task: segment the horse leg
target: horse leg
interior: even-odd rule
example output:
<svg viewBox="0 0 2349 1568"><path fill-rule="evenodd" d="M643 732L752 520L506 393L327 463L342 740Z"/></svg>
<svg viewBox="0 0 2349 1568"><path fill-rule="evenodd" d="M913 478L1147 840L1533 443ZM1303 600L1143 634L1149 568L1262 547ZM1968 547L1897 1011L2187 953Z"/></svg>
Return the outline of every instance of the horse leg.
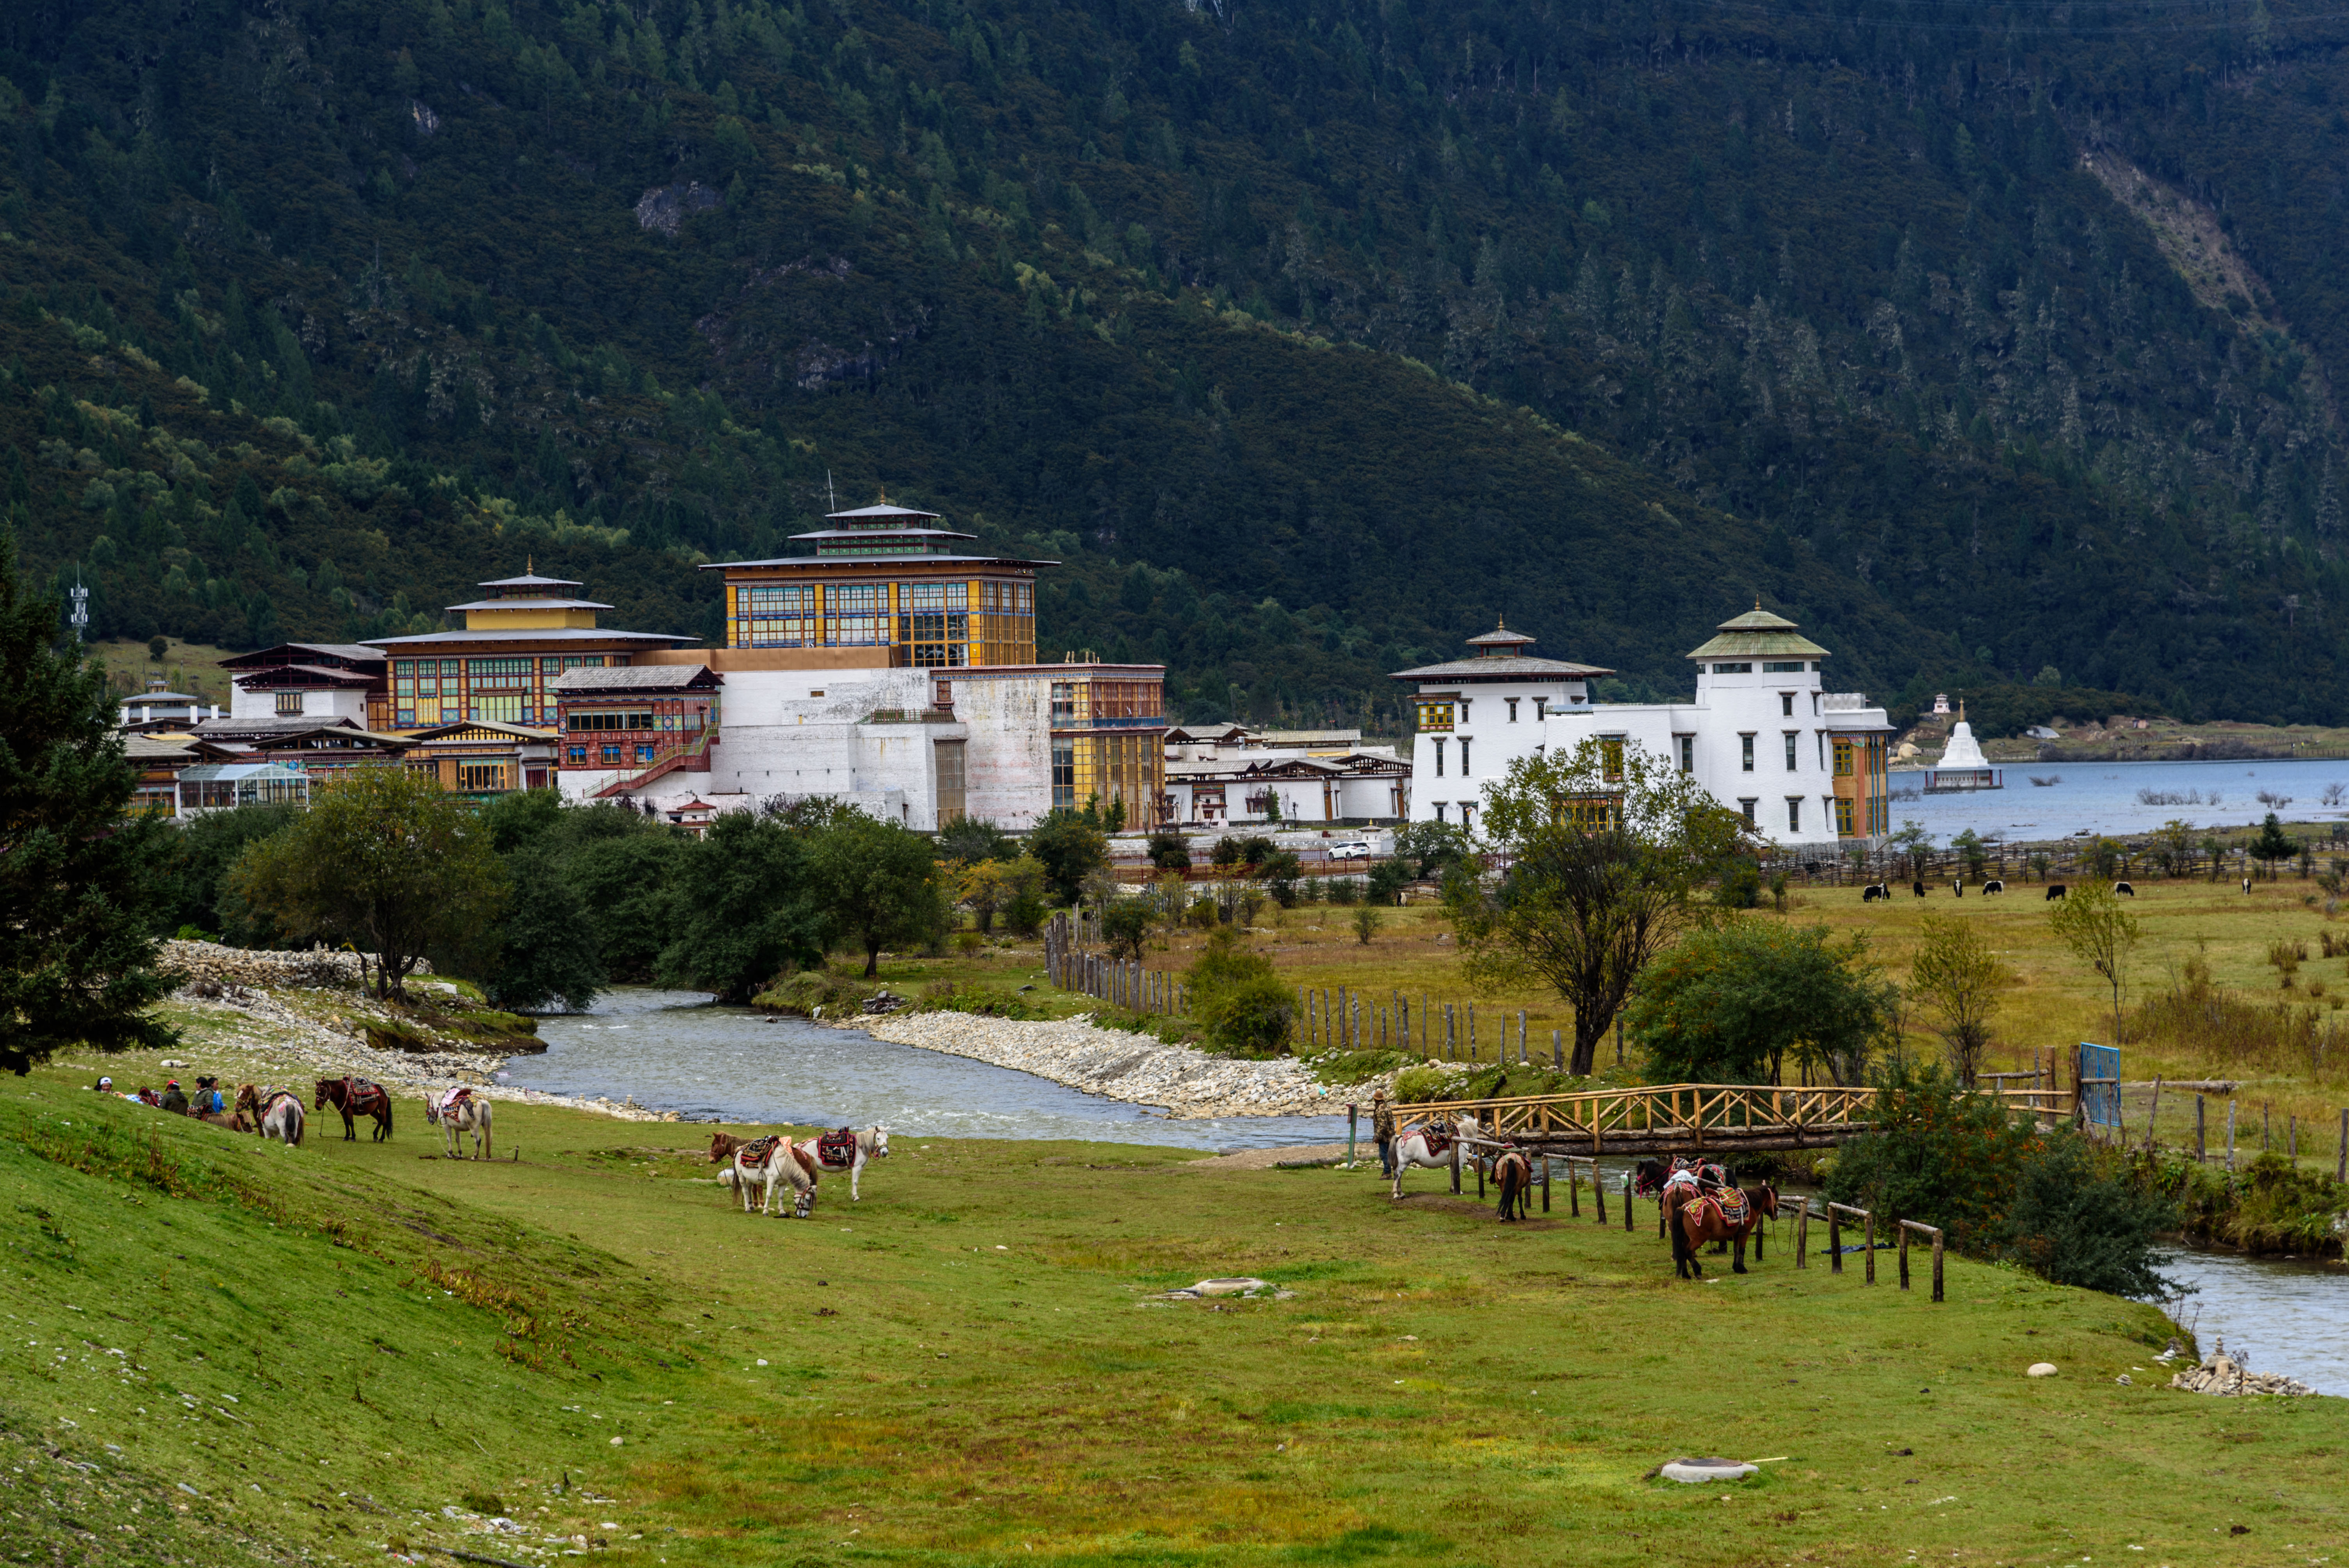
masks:
<svg viewBox="0 0 2349 1568"><path fill-rule="evenodd" d="M1746 1233L1743 1228L1735 1232L1733 1273L1743 1274L1748 1272L1744 1259Z"/></svg>
<svg viewBox="0 0 2349 1568"><path fill-rule="evenodd" d="M853 1203L862 1202L859 1191L859 1180L864 1161L864 1156L862 1147L860 1146L854 1150L852 1165L850 1169Z"/></svg>

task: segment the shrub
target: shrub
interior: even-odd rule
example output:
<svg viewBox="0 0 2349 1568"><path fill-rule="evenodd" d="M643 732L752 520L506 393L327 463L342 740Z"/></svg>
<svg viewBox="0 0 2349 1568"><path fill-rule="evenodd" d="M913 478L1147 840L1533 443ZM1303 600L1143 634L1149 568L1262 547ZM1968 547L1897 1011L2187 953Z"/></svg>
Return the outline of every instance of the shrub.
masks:
<svg viewBox="0 0 2349 1568"><path fill-rule="evenodd" d="M1736 860L1724 868L1715 892L1715 902L1723 907L1740 910L1755 908L1760 903L1762 882L1758 866L1751 861Z"/></svg>
<svg viewBox="0 0 2349 1568"><path fill-rule="evenodd" d="M1268 957L1241 946L1235 931L1219 927L1189 969L1193 1016L1204 1026L1210 1046L1238 1055L1278 1055L1286 1049L1293 1028L1296 999L1290 988L1278 978Z"/></svg>
<svg viewBox="0 0 2349 1568"><path fill-rule="evenodd" d="M949 1012L1014 1020L1039 1020L1050 1016L1045 1007L1015 992L993 987L936 982L925 987L910 1012Z"/></svg>
<svg viewBox="0 0 2349 1568"><path fill-rule="evenodd" d="M1155 923L1156 913L1148 900L1139 897L1111 899L1101 918L1102 939L1115 957L1130 961L1138 959Z"/></svg>
<svg viewBox="0 0 2349 1568"><path fill-rule="evenodd" d="M1828 1199L1877 1211L1879 1234L1887 1233L1889 1220L1909 1219L1941 1227L1954 1245L1976 1253L1991 1251L2002 1239L2023 1159L2034 1134L2027 1125L2010 1119L1999 1102L1963 1092L1951 1075L1938 1066L1921 1069L1904 1060L1895 1062L1881 1085L1876 1113L1878 1130L1847 1141L1838 1154L1826 1187Z"/></svg>
<svg viewBox="0 0 2349 1568"><path fill-rule="evenodd" d="M2000 1251L2056 1283L2136 1298L2163 1294L2170 1285L2154 1270L2165 1260L2155 1249L2156 1235L2174 1223L2175 1209L2166 1199L2128 1179L2124 1156L2067 1130L2036 1140L2022 1164L2011 1213Z"/></svg>
<svg viewBox="0 0 2349 1568"><path fill-rule="evenodd" d="M1163 830L1151 834L1147 841L1147 852L1150 864L1156 869L1180 872L1187 870L1190 864L1190 854L1187 841L1182 834L1169 830Z"/></svg>
<svg viewBox="0 0 2349 1568"><path fill-rule="evenodd" d="M1392 906L1398 903L1402 891L1412 880L1406 863L1397 860L1388 860L1376 864L1368 876L1366 892L1369 902L1375 904Z"/></svg>
<svg viewBox="0 0 2349 1568"><path fill-rule="evenodd" d="M1350 906L1357 902L1360 892L1360 886L1353 879L1345 877L1332 877L1327 884L1328 902L1333 905Z"/></svg>
<svg viewBox="0 0 2349 1568"><path fill-rule="evenodd" d="M1445 1069L1433 1064L1423 1064L1403 1069L1396 1075L1390 1092L1392 1099L1399 1103L1417 1103L1439 1098L1447 1076Z"/></svg>
<svg viewBox="0 0 2349 1568"><path fill-rule="evenodd" d="M1351 923L1359 944L1366 945L1371 942L1381 923L1381 912L1373 904L1365 903L1356 909Z"/></svg>

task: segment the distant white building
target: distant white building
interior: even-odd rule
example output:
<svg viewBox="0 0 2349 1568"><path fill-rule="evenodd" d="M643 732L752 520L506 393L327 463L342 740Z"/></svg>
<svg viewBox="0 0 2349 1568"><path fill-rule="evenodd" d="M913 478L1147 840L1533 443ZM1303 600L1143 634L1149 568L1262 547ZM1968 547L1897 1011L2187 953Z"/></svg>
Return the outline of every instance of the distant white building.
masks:
<svg viewBox="0 0 2349 1568"><path fill-rule="evenodd" d="M1886 713L1861 694L1826 692L1820 676L1828 651L1799 634L1796 624L1757 607L1721 624L1715 636L1687 655L1696 667L1696 695L1690 703L1602 704L1593 700L1590 685L1610 669L1532 655L1533 637L1502 628L1469 640L1475 656L1394 674L1417 687L1417 732L1412 752L1410 819L1475 826L1485 788L1505 777L1513 760L1547 752L1570 753L1587 738L1632 744L1694 777L1717 801L1742 812L1767 841L1785 845L1826 845L1879 838L1889 830L1885 748L1891 730Z"/></svg>
<svg viewBox="0 0 2349 1568"><path fill-rule="evenodd" d="M1359 729L1303 731L1252 730L1238 725L1184 726L1165 733L1165 824L1208 828L1237 824L1281 823L1300 828L1342 822L1394 822L1406 818L1411 769L1388 745L1364 745Z"/></svg>

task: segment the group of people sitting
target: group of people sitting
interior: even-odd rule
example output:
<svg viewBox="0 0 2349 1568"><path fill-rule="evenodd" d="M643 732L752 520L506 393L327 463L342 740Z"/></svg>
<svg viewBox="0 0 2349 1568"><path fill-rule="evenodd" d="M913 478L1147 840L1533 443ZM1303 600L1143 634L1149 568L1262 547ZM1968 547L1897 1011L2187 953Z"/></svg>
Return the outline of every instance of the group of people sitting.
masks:
<svg viewBox="0 0 2349 1568"><path fill-rule="evenodd" d="M145 1086L134 1092L117 1091L112 1078L102 1076L93 1087L96 1093L119 1094L127 1100L181 1115L225 1115L229 1105L214 1076L201 1076L196 1079L197 1088L192 1101L176 1078L170 1079L160 1093Z"/></svg>

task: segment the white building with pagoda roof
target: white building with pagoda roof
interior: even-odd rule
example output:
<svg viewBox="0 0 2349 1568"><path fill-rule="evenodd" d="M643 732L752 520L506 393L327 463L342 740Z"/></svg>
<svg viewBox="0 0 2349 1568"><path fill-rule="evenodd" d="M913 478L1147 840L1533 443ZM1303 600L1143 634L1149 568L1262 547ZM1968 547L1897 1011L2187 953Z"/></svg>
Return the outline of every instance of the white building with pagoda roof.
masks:
<svg viewBox="0 0 2349 1568"><path fill-rule="evenodd" d="M1692 776L1721 803L1742 813L1767 841L1785 845L1826 845L1879 838L1889 830L1885 751L1891 728L1886 712L1861 694L1826 692L1822 676L1828 651L1800 634L1796 624L1758 607L1719 625L1714 636L1686 655L1695 666L1695 698L1688 703L1612 704L1595 701L1592 684L1611 669L1533 655L1534 637L1504 627L1469 640L1473 656L1393 674L1416 686L1417 731L1412 748L1411 819L1475 826L1486 787L1505 778L1512 761L1547 751L1570 753L1587 738L1630 743Z"/></svg>

